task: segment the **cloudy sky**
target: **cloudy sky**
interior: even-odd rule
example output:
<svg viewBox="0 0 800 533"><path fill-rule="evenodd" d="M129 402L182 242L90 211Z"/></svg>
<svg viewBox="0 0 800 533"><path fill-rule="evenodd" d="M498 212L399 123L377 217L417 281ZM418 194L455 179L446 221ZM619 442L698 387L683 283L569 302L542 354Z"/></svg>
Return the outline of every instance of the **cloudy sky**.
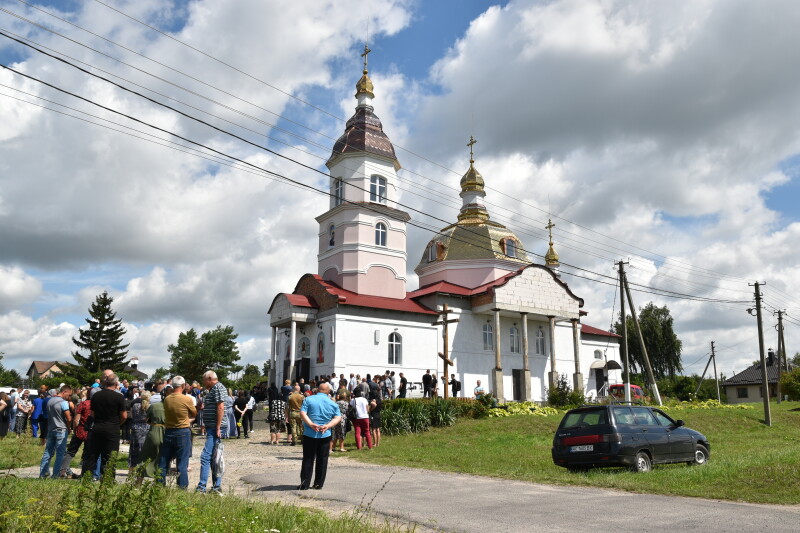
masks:
<svg viewBox="0 0 800 533"><path fill-rule="evenodd" d="M476 163L489 186L487 201L493 218L512 227L533 255L546 252L545 224L551 212L565 280L586 301L587 323L607 329L615 312L614 261L628 260L630 282L694 296L692 300L634 292L637 306L652 300L673 310L687 371L701 373L711 340L717 340L719 368L729 375L758 357L756 323L745 311L754 295L747 282L764 281L766 345L776 346L773 310L786 309L788 351L798 351L800 310L793 300L800 273L794 246L800 243L800 134L800 4L791 0L594 1L577 0L486 2L474 0L420 1L105 0L101 1L0 1L1 31L274 151L269 152L225 135L1 36L0 63L15 70L313 187L328 186L323 175L279 156L286 156L319 170L352 111L364 40L369 38L376 108L401 160L401 201L431 216L413 215L416 222L437 228L456 218L458 180L468 166L467 139L476 136ZM270 349L267 310L276 292L291 291L300 274L316 271L316 216L327 209L327 197L216 160L203 150L13 72L0 69L0 347L6 365L24 372L32 359L70 359L71 341L96 295L107 289L127 327L131 350L146 371L169 363L166 348L182 330L232 324L238 333L243 360L261 365ZM413 269L431 233L416 228L409 237L409 271Z"/></svg>

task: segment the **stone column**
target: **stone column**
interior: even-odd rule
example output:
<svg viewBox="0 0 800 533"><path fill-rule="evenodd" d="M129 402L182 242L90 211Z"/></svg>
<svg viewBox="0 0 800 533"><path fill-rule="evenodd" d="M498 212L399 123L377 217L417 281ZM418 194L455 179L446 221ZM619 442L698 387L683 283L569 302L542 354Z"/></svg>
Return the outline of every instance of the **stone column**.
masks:
<svg viewBox="0 0 800 533"><path fill-rule="evenodd" d="M504 402L503 375L501 353L500 314L500 309L493 309L494 315L494 338L495 360L495 367L492 372L492 378L493 390L499 402Z"/></svg>
<svg viewBox="0 0 800 533"><path fill-rule="evenodd" d="M549 327L550 357L551 369L548 375L549 388L555 389L558 379L558 375L556 363L555 338L555 316L549 316Z"/></svg>
<svg viewBox="0 0 800 533"><path fill-rule="evenodd" d="M289 372L289 376L283 379L290 379L293 384L296 378L295 373L296 345L297 345L296 334L297 326L295 320L291 320L290 337L290 357Z"/></svg>
<svg viewBox="0 0 800 533"><path fill-rule="evenodd" d="M522 343L523 365L524 392L523 399L525 401L531 401L531 379L529 365L529 343L527 313L525 312L521 312L522 330Z"/></svg>
<svg viewBox="0 0 800 533"><path fill-rule="evenodd" d="M581 372L580 355L580 332L578 328L578 319L571 319L572 326L575 372L573 376L573 390L582 392L584 389L583 376Z"/></svg>

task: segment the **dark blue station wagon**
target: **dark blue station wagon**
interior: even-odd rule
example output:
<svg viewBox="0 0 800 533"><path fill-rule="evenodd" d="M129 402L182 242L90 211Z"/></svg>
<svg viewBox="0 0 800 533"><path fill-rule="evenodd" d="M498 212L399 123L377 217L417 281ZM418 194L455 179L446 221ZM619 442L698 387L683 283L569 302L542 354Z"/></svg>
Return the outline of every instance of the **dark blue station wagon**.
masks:
<svg viewBox="0 0 800 533"><path fill-rule="evenodd" d="M710 444L703 434L685 427L682 420L674 420L662 411L652 407L632 405L599 405L586 406L568 411L562 420L553 440L552 457L555 464L575 471L585 470L592 467L627 466L638 473L651 470L653 464L675 463L704 464L710 458Z"/></svg>

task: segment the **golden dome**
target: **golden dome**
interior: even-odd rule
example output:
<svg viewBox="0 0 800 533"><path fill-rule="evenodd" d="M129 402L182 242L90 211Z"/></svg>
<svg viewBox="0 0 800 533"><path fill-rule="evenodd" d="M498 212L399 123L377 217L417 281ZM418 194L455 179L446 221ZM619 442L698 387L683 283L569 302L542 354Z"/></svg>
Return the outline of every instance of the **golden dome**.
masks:
<svg viewBox="0 0 800 533"><path fill-rule="evenodd" d="M547 252L545 256L546 265L553 265L557 266L559 263L559 256L555 251L553 247L553 243L551 242Z"/></svg>
<svg viewBox="0 0 800 533"><path fill-rule="evenodd" d="M461 179L460 184L462 192L473 191L477 191L484 192L484 179L474 166L474 160L470 159L470 166L468 170Z"/></svg>
<svg viewBox="0 0 800 533"><path fill-rule="evenodd" d="M367 94L370 98L374 98L374 94L373 92L374 86L372 82L368 76L368 70L365 68L362 76L356 85L357 92L356 93L356 97L360 94Z"/></svg>

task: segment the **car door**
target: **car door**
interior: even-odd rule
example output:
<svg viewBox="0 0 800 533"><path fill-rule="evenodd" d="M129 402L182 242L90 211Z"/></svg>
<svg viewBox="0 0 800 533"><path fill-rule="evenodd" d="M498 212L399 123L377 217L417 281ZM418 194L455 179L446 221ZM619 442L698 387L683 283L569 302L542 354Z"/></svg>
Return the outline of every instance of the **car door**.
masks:
<svg viewBox="0 0 800 533"><path fill-rule="evenodd" d="M631 407L637 428L641 429L643 435L647 441L652 454L652 463L667 462L671 460L670 453L670 438L668 428L661 426L649 408L645 407Z"/></svg>
<svg viewBox="0 0 800 533"><path fill-rule="evenodd" d="M654 409L653 414L662 426L668 428L670 443L670 456L672 461L677 461L691 460L694 455L694 443L691 435L683 428L677 425L677 423L662 411Z"/></svg>

